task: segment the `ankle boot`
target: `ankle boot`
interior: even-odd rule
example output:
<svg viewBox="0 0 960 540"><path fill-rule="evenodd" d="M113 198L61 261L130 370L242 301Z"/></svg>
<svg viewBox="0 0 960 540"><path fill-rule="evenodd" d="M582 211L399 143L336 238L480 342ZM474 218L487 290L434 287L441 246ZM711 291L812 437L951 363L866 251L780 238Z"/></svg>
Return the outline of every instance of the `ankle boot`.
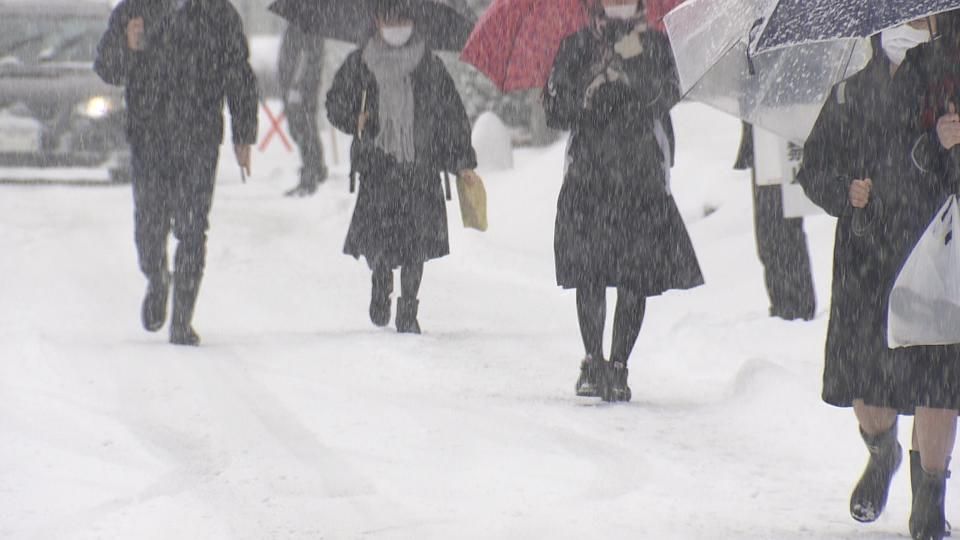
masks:
<svg viewBox="0 0 960 540"><path fill-rule="evenodd" d="M604 371L600 390L602 401L611 402L629 402L633 396L627 383L629 372L625 363L620 361L610 361L608 366Z"/></svg>
<svg viewBox="0 0 960 540"><path fill-rule="evenodd" d="M383 327L390 323L391 312L391 294L393 290L393 273L390 271L385 272L381 271L374 271L372 278L372 284L371 301L369 309L370 318L374 326Z"/></svg>
<svg viewBox="0 0 960 540"><path fill-rule="evenodd" d="M161 271L148 277L148 284L145 296L142 303L141 318L143 326L147 331L155 332L161 329L166 321L167 315L167 307L170 285L170 272L165 268Z"/></svg>
<svg viewBox="0 0 960 540"><path fill-rule="evenodd" d="M600 389L605 363L602 358L596 359L591 355L588 355L581 361L580 374L575 387L577 396L586 397L600 397Z"/></svg>
<svg viewBox="0 0 960 540"><path fill-rule="evenodd" d="M405 333L420 334L421 330L417 318L419 300L400 297L397 302L396 326L399 333Z"/></svg>
<svg viewBox="0 0 960 540"><path fill-rule="evenodd" d="M911 536L914 540L940 540L950 536L950 527L945 518L945 495L946 479L950 477L949 471L931 474L923 470L919 452L910 450L911 482L913 501L909 524Z"/></svg>
<svg viewBox="0 0 960 540"><path fill-rule="evenodd" d="M177 275L174 280L173 312L171 321L170 336L170 342L177 345L196 346L200 345L200 338L191 325L199 288L199 278L187 278Z"/></svg>
<svg viewBox="0 0 960 540"><path fill-rule="evenodd" d="M857 521L864 523L872 522L879 518L885 506L893 476L901 463L902 457L902 449L897 439L897 423L884 433L873 435L868 435L861 430L861 435L870 453L870 457L865 470L858 483L854 489L850 501L850 515Z"/></svg>

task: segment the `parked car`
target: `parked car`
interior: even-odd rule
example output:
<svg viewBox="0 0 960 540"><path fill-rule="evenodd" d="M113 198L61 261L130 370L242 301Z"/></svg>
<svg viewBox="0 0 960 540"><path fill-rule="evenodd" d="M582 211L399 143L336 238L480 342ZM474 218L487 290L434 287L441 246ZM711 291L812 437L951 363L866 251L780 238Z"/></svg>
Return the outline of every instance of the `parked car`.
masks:
<svg viewBox="0 0 960 540"><path fill-rule="evenodd" d="M122 89L104 84L93 71L96 45L107 24L111 9L108 1L74 0L3 0L0 4L0 167L106 167L113 182L129 181L129 153L124 134L124 105Z"/></svg>

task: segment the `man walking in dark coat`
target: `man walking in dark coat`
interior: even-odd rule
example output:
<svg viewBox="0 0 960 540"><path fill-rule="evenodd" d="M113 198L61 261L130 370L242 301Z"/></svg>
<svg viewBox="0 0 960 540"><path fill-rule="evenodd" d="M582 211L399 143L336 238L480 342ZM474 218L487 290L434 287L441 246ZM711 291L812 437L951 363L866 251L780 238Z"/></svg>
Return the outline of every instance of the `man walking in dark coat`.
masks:
<svg viewBox="0 0 960 540"><path fill-rule="evenodd" d="M770 316L788 320L811 320L815 317L816 300L806 236L802 218L785 218L783 211L783 194L781 185L764 186L757 183L752 126L745 123L740 148L735 166L737 170L751 169L754 216L754 228L759 258L764 268L764 277L770 304L769 311Z"/></svg>
<svg viewBox="0 0 960 540"><path fill-rule="evenodd" d="M324 39L318 36L306 33L294 24L290 24L284 33L279 54L278 70L285 111L292 137L299 147L302 162L299 184L287 192L287 196L308 196L315 193L319 184L326 179L328 172L325 164L318 120L319 98L324 58Z"/></svg>
<svg viewBox="0 0 960 540"><path fill-rule="evenodd" d="M142 308L142 322L147 331L158 331L165 324L171 276L168 268L166 244L171 230L178 241L173 272L174 299L169 341L179 345L199 345L199 337L192 327L193 312L205 264L206 235L224 123L222 109L226 99L231 113L234 148L238 164L249 173L251 145L256 141L258 104L255 77L248 61L248 48L240 17L227 0L124 0L115 8L98 48L95 70L108 83L126 86L127 135L132 149L135 237L141 269L149 281Z"/></svg>

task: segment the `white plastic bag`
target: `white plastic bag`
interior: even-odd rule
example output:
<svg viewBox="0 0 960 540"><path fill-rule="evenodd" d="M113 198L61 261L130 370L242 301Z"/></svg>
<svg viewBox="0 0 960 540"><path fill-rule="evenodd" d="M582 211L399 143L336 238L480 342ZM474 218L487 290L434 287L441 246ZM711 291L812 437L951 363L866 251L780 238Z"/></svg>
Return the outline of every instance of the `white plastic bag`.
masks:
<svg viewBox="0 0 960 540"><path fill-rule="evenodd" d="M892 348L927 345L942 345L960 343L960 209L956 195L952 195L935 216L913 250L900 272L890 295L887 336L888 346Z"/></svg>

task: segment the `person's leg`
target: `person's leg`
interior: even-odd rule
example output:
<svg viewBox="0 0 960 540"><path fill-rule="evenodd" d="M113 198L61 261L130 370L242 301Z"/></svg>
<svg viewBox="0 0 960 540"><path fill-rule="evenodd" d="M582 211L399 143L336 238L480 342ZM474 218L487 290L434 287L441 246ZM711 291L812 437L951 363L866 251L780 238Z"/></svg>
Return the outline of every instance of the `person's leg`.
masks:
<svg viewBox="0 0 960 540"><path fill-rule="evenodd" d="M612 346L609 365L601 387L601 397L606 401L630 401L632 396L628 383L628 377L629 373L627 365L642 326L646 304L646 297L624 288L618 288L618 297L614 322Z"/></svg>
<svg viewBox="0 0 960 540"><path fill-rule="evenodd" d="M316 190L318 184L326 180L327 170L324 160L322 143L320 133L318 95L305 100L305 131L301 148L304 167L308 173L306 180L312 192Z"/></svg>
<svg viewBox="0 0 960 540"><path fill-rule="evenodd" d="M140 269L148 280L148 284L141 310L141 320L145 329L152 332L158 331L166 321L170 278L167 257L167 240L171 227L171 219L168 193L162 167L156 165L156 160L150 159L149 150L133 147L131 157L133 197L134 201L134 233Z"/></svg>
<svg viewBox="0 0 960 540"><path fill-rule="evenodd" d="M604 360L603 347L603 337L606 314L606 287L602 285L579 286L576 291L576 298L578 319L586 356L581 363L580 373L575 386L576 395L583 397L599 397L606 364Z"/></svg>
<svg viewBox="0 0 960 540"><path fill-rule="evenodd" d="M854 411L859 423L861 436L870 454L868 463L858 483L854 489L850 501L850 514L856 520L862 522L873 522L880 516L885 507L892 479L902 460L902 450L897 437L897 411L893 409L866 405L863 400L854 400Z"/></svg>
<svg viewBox="0 0 960 540"><path fill-rule="evenodd" d="M576 288L576 298L578 319L582 339L586 355L596 360L604 359L603 348L603 337L606 315L606 287L602 285L586 285Z"/></svg>
<svg viewBox="0 0 960 540"><path fill-rule="evenodd" d="M385 326L389 323L391 314L391 296L394 286L394 277L392 269L385 265L380 264L374 267L372 273L372 284L371 299L369 311L371 320L375 326L381 327Z"/></svg>
<svg viewBox="0 0 960 540"><path fill-rule="evenodd" d="M920 464L913 464L911 483L913 490L913 500L909 524L912 537L918 540L939 540L943 538L947 529L945 511L946 480L949 476L949 463L956 439L958 410L917 407L915 414L915 429L917 449L915 460Z"/></svg>
<svg viewBox="0 0 960 540"><path fill-rule="evenodd" d="M209 225L209 214L212 204L219 149L213 146L207 147L201 146L189 149L183 149L183 153L175 158L176 177L174 184L176 191L174 214L174 234L178 241L174 264L174 302L170 341L175 344L197 346L200 340L192 325L194 310L205 267L207 232Z"/></svg>
<svg viewBox="0 0 960 540"><path fill-rule="evenodd" d="M417 318L419 302L417 298L422 280L424 269L424 262L401 266L401 296L398 301L396 324L398 332L420 334L421 330Z"/></svg>
<svg viewBox="0 0 960 540"><path fill-rule="evenodd" d="M611 362L618 362L626 365L632 352L639 335L644 319L646 304L646 297L621 287L617 289L618 297L614 321L612 346L610 358Z"/></svg>
<svg viewBox="0 0 960 540"><path fill-rule="evenodd" d="M759 258L764 268L764 277L770 303L770 314L787 320L800 319L810 320L815 316L816 302L806 236L801 218L786 219L783 214L782 186L758 186L753 182L755 234Z"/></svg>

